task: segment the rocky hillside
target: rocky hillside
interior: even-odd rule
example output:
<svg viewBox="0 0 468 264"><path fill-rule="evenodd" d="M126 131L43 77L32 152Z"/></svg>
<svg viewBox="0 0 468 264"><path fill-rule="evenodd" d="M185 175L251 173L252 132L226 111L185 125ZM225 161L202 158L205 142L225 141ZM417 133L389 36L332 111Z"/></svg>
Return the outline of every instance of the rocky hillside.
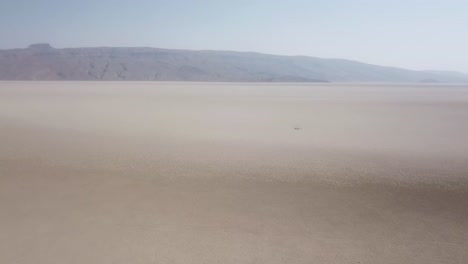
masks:
<svg viewBox="0 0 468 264"><path fill-rule="evenodd" d="M129 80L182 81L217 81L250 82L418 82L468 82L468 76L460 73L437 71L414 71L396 68L372 65L353 61L337 59L325 59L302 56L281 56L247 52L174 50L153 48L113 48L109 47L89 48L76 48L56 49L48 44L34 44L25 49L0 50L0 80Z"/></svg>

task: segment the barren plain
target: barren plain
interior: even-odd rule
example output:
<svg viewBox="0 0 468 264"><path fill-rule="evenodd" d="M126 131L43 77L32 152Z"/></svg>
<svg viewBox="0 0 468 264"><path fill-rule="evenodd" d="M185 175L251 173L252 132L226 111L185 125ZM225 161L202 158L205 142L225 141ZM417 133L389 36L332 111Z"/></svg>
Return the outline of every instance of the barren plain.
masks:
<svg viewBox="0 0 468 264"><path fill-rule="evenodd" d="M35 264L65 263L69 264L230 263L419 263L468 263L468 87L458 85L314 84L115 82L0 82L0 263Z"/></svg>

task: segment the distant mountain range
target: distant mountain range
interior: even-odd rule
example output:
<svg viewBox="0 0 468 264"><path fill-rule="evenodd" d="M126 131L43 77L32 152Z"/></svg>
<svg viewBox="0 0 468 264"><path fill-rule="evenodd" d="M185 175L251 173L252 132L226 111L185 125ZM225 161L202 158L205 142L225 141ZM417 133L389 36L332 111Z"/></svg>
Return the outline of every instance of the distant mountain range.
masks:
<svg viewBox="0 0 468 264"><path fill-rule="evenodd" d="M151 48L115 48L109 47L56 49L48 44L34 44L25 49L0 50L0 80L94 80L191 81L262 82L379 82L446 83L468 83L468 75L456 72L434 71L417 71L373 65L344 59L326 59L303 56L282 56L248 52L220 51L200 51Z"/></svg>

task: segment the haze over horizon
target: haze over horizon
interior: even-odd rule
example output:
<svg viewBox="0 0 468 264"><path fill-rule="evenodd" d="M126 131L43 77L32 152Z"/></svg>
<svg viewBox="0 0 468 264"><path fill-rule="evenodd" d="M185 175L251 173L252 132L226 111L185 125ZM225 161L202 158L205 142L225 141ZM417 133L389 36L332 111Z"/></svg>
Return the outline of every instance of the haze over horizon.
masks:
<svg viewBox="0 0 468 264"><path fill-rule="evenodd" d="M183 264L242 264L257 263L280 264L341 263L368 264L468 264L468 34L468 0L72 0L0 0L0 264L147 264L160 263Z"/></svg>
<svg viewBox="0 0 468 264"><path fill-rule="evenodd" d="M174 49L247 51L281 55L301 55L325 58L340 58L361 61L366 63L418 70L443 70L468 72L468 55L465 51L468 41L468 37L462 34L468 26L468 18L465 14L468 9L468 2L460 0L438 1L434 0L358 1L335 0L323 2L296 0L286 2L261 0L251 1L188 1L184 0L170 1L137 1L112 0L66 2L57 0L33 1L22 0L18 1L4 0L0 9L0 33L2 37L0 49L24 48L34 43L49 42L56 48L109 46L114 47L152 47Z"/></svg>

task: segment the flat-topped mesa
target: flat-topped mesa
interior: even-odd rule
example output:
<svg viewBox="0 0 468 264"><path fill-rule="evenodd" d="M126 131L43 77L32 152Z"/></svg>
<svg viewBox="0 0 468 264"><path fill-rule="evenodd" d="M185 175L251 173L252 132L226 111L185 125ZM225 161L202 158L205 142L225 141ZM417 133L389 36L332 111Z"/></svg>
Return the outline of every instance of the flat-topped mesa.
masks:
<svg viewBox="0 0 468 264"><path fill-rule="evenodd" d="M28 48L29 49L42 50L46 50L55 49L48 43L39 43L35 44L31 44Z"/></svg>

